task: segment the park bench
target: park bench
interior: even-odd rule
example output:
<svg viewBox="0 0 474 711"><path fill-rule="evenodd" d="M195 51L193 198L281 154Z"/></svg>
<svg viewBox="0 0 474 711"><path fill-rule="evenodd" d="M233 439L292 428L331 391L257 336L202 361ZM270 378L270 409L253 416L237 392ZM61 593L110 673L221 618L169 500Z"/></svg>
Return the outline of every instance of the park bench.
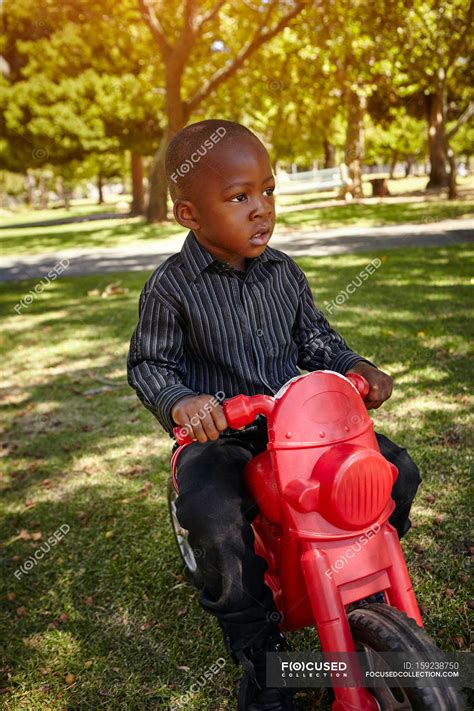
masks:
<svg viewBox="0 0 474 711"><path fill-rule="evenodd" d="M292 173L279 172L276 177L278 190L279 194L284 195L297 194L309 192L337 189L350 184L347 167L344 163L333 168Z"/></svg>

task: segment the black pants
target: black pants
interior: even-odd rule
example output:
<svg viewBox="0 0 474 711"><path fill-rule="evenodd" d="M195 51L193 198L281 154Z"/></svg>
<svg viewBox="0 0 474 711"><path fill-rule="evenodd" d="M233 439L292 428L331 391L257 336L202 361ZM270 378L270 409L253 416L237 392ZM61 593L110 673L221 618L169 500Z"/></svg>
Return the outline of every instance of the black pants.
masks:
<svg viewBox="0 0 474 711"><path fill-rule="evenodd" d="M257 425L245 430L222 435L218 440L188 445L178 457L177 470L179 493L176 503L177 516L181 524L189 533L189 542L194 551L199 571L204 582L199 599L201 606L207 611L216 616L223 632L226 645L230 653L261 642L278 618L270 588L264 583L265 561L254 552L254 537L251 523L258 513L257 506L245 489L243 471L249 460L265 449L268 440L265 425ZM399 474L392 491L396 507L390 520L401 538L410 528L409 512L420 482L419 469L404 449L396 445L383 435L376 434L382 454L398 468Z"/></svg>

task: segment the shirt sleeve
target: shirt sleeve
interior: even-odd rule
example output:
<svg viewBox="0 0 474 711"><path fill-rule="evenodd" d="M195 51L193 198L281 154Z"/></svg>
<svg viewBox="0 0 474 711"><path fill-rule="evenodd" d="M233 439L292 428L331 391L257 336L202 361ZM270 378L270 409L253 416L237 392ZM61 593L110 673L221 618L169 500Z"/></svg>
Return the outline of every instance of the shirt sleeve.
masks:
<svg viewBox="0 0 474 711"><path fill-rule="evenodd" d="M304 273L300 271L300 290L298 311L293 328L293 336L298 348L298 366L308 371L323 370L332 370L339 373L344 374L358 362L363 361L373 365L370 361L349 349L344 339L335 331L331 328L323 313L316 308L308 281Z"/></svg>
<svg viewBox="0 0 474 711"><path fill-rule="evenodd" d="M185 366L183 350L183 332L179 322L178 314L172 306L163 302L154 289L148 291L146 286L140 298L138 323L131 339L127 363L128 381L146 408L152 412L166 431L172 436L172 431L176 424L171 417L171 410L177 401L186 396L195 396L199 394L186 386L183 381L185 374Z"/></svg>

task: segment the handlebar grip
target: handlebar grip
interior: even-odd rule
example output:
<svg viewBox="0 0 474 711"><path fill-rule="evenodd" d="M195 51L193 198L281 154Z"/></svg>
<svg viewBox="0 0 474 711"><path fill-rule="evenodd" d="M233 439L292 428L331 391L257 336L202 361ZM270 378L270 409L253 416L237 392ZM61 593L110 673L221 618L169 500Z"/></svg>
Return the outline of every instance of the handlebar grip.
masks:
<svg viewBox="0 0 474 711"><path fill-rule="evenodd" d="M176 440L180 445L185 444L191 443L191 442L195 441L191 435L186 427L179 426L173 428L173 435Z"/></svg>
<svg viewBox="0 0 474 711"><path fill-rule="evenodd" d="M252 423L259 414L268 416L271 412L275 403L273 397L266 395L257 395L251 396L241 395L237 395L224 402L223 407L224 414L230 427L238 429Z"/></svg>
<svg viewBox="0 0 474 711"><path fill-rule="evenodd" d="M357 389L362 399L365 399L368 393L370 388L369 384L366 379L362 376L355 373L351 373L345 376Z"/></svg>

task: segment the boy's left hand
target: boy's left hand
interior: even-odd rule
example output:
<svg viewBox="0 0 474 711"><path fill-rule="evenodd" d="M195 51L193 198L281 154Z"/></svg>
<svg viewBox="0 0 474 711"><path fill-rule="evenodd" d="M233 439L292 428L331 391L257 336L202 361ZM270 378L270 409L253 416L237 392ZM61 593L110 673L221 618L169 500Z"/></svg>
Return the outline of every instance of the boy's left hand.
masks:
<svg viewBox="0 0 474 711"><path fill-rule="evenodd" d="M345 374L354 373L359 374L365 378L369 384L369 391L364 401L367 409L377 409L392 395L393 381L391 376L366 362L360 361L348 370Z"/></svg>

